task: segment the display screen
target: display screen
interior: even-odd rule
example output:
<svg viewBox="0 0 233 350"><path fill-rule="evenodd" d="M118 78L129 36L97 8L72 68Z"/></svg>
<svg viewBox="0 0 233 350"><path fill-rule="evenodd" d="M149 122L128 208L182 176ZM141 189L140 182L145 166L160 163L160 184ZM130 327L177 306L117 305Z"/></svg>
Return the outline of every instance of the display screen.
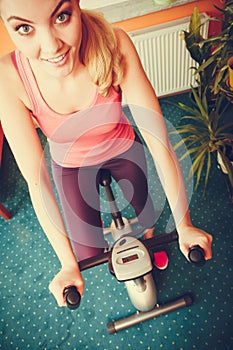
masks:
<svg viewBox="0 0 233 350"><path fill-rule="evenodd" d="M127 263L135 260L139 258L137 254L133 254L135 255L128 256L124 258L122 258L123 263Z"/></svg>

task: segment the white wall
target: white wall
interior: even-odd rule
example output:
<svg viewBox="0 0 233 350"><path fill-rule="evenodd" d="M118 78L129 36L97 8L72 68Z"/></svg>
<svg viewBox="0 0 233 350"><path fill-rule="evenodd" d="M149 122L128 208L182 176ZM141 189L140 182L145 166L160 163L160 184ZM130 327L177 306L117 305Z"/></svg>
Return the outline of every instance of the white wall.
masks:
<svg viewBox="0 0 233 350"><path fill-rule="evenodd" d="M81 7L83 8L96 10L104 14L107 20L111 22L116 22L139 16L140 16L164 9L190 2L194 1L196 0L81 0L80 3Z"/></svg>
<svg viewBox="0 0 233 350"><path fill-rule="evenodd" d="M113 5L117 3L119 3L124 1L126 0L81 0L81 2L80 3L83 8L92 9L100 7L108 6L109 5Z"/></svg>

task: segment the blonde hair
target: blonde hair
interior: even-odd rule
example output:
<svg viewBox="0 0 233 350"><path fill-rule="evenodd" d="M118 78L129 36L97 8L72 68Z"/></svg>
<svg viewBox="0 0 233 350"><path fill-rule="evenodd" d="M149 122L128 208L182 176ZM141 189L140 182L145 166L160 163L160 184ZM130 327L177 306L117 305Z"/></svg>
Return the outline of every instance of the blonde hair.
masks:
<svg viewBox="0 0 233 350"><path fill-rule="evenodd" d="M119 50L116 36L111 24L108 23L101 14L88 10L82 10L81 16L82 22L82 40L80 50L80 60L88 69L91 79L98 87L100 93L104 96L108 96L111 86L115 86L119 85L123 76L123 64L122 56Z"/></svg>

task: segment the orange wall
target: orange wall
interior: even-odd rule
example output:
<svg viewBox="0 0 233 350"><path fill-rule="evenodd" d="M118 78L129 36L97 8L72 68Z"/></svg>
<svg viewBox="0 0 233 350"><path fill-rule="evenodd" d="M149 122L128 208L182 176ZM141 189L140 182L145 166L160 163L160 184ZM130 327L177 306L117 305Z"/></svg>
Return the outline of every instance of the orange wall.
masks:
<svg viewBox="0 0 233 350"><path fill-rule="evenodd" d="M123 29L128 32L163 23L189 16L192 14L194 7L198 7L200 13L204 12L213 17L219 15L219 11L213 6L215 5L222 8L224 0L198 0L200 1L195 1L184 5L178 6L168 9L163 10L139 17L130 19L123 21L115 23Z"/></svg>
<svg viewBox="0 0 233 350"><path fill-rule="evenodd" d="M194 2L188 3L184 5L179 6L142 16L123 21L117 23L117 25L127 31L131 31L154 25L159 24L177 19L184 17L190 16L195 6L199 7L199 12L205 12L211 16L215 16L219 13L214 7L214 5L221 7L224 0L200 0ZM0 56L13 50L14 46L11 41L2 23L0 21ZM211 33L214 35L215 29L212 25Z"/></svg>
<svg viewBox="0 0 233 350"><path fill-rule="evenodd" d="M6 31L4 26L0 20L0 56L4 54L9 52L14 49L14 45L12 43Z"/></svg>

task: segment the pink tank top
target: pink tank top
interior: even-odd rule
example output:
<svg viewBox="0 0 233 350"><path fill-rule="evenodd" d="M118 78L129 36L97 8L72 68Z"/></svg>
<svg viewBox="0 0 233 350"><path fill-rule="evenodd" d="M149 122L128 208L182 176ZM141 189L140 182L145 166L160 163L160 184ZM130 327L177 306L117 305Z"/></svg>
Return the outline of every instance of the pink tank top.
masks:
<svg viewBox="0 0 233 350"><path fill-rule="evenodd" d="M76 167L96 165L115 157L128 150L133 143L135 137L133 128L123 112L121 102L121 93L116 92L112 87L109 97L100 96L97 89L94 99L88 108L69 114L60 114L51 109L43 98L39 89L28 59L19 51L17 50L12 53L12 60L22 80L31 102L32 106L32 115L47 138L49 145L52 159L58 164L65 167Z"/></svg>

